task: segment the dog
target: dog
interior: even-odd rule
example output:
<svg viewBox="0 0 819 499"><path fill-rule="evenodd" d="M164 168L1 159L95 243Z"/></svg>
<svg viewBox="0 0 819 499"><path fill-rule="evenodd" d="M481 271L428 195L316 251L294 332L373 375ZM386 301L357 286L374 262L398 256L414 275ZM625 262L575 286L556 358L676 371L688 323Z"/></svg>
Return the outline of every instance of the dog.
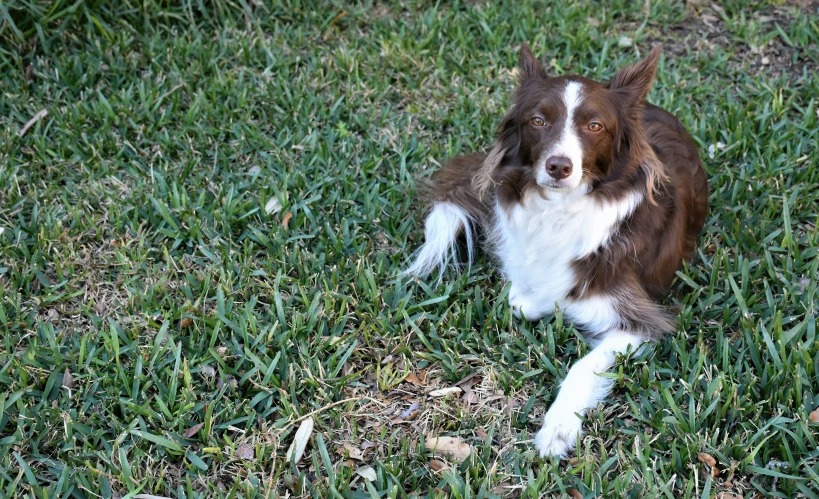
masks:
<svg viewBox="0 0 819 499"><path fill-rule="evenodd" d="M552 76L533 54L525 42L519 52L519 69L512 107L500 123L497 139L487 153L455 157L431 178L429 197L431 208L425 220L425 241L404 274L422 278L439 269L442 273L455 255L459 237L465 237L468 263L472 264L479 233L485 235L485 242L509 283L508 300L514 316L531 322L560 310L594 347L570 368L533 442L540 455L566 457L574 448L582 430L581 417L609 394L612 380L597 376L611 368L619 355L634 355L644 346L675 330L675 318L657 301L669 292L675 274L684 259L691 258L708 209L708 186L696 144L677 117L646 101L661 54L657 46L643 60L619 70L607 84L576 75Z"/></svg>

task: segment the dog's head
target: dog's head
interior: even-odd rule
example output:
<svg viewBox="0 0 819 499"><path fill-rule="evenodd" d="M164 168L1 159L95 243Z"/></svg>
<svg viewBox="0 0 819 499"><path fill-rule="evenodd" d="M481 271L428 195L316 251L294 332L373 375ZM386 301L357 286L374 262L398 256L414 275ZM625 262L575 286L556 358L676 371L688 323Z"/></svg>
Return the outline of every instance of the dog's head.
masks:
<svg viewBox="0 0 819 499"><path fill-rule="evenodd" d="M609 83L602 83L580 76L549 76L543 65L533 55L526 43L520 50L519 84L515 92L513 107L501 122L499 137L480 175L491 175L491 171L504 161L532 169L531 176L543 191L571 191L585 184L592 185L629 178L642 168L645 173L650 197L654 183L662 173L662 168L643 134L641 120L644 101L653 81L660 54L659 47L654 48L644 60L620 70Z"/></svg>

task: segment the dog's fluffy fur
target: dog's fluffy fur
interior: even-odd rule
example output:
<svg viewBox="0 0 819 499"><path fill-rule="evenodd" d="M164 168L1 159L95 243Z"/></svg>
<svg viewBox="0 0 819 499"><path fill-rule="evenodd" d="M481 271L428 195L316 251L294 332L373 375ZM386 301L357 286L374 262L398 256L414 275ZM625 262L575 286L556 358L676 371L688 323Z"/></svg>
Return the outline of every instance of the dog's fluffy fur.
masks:
<svg viewBox="0 0 819 499"><path fill-rule="evenodd" d="M659 61L660 49L653 49L644 60L620 70L608 84L577 76L550 76L524 43L520 53L519 84L514 95L514 105L501 122L496 142L488 153L455 157L432 178L431 210L426 219L426 240L406 274L422 277L446 267L456 250L458 237L465 236L470 263L478 230L482 232L506 279L510 280L509 303L516 316L535 321L559 308L596 347L569 370L534 442L540 454L564 456L573 449L581 428L580 416L607 396L611 383L597 375L611 368L617 355L636 352L640 346L674 330L674 319L654 300L666 293L682 260L691 256L707 210L708 188L696 145L675 116L645 101Z"/></svg>

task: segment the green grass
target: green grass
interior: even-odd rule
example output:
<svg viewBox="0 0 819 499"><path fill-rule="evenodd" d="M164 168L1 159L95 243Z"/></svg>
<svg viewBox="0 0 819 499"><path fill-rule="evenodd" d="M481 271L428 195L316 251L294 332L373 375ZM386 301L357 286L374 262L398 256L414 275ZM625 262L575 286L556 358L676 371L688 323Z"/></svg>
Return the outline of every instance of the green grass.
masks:
<svg viewBox="0 0 819 499"><path fill-rule="evenodd" d="M819 114L819 17L815 7L731 2L697 11L677 2L543 2L523 0L499 8L494 2L276 3L227 1L125 3L119 12L101 2L12 2L0 7L0 496L89 498L149 494L168 497L566 497L572 487L585 497L710 498L725 492L746 497L819 498L819 426L807 418L819 404L816 325L819 272ZM577 72L604 79L660 41L666 49L651 100L677 114L700 144L711 187L711 209L695 261L680 272L670 300L680 311L678 332L635 360L617 364L611 400L589 415L575 462L539 460L530 441L568 366L589 348L559 316L529 326L510 317L503 283L484 259L467 274L450 274L438 288L394 278L423 237L416 185L450 155L486 148L508 102L519 43L529 41L554 73ZM429 435L456 435L474 447L471 459L435 472L423 444ZM314 412L314 436L298 466L285 462L299 419ZM452 385L472 373L473 401L424 397L427 389ZM16 132L42 108L49 112L21 138ZM421 405L415 420L393 421L415 401ZM701 451L717 459L718 476L696 458ZM378 478L368 483L354 471L370 465ZM408 374L426 375L424 389L403 381ZM617 45L621 35L635 40L630 48ZM282 210L265 213L272 197Z"/></svg>

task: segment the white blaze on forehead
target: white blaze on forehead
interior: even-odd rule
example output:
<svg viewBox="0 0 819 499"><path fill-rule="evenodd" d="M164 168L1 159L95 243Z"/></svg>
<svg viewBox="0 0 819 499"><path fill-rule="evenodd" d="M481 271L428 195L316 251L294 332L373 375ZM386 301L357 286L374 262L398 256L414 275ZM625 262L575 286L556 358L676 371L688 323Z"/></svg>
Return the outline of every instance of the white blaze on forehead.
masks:
<svg viewBox="0 0 819 499"><path fill-rule="evenodd" d="M552 156L562 156L570 159L573 167L571 175L562 182L568 188L576 188L582 180L582 169L583 151L575 124L575 113L582 101L582 83L575 81L568 81L562 96L566 111L562 132L558 139L545 153L538 161L536 167L537 182L543 185L550 183L550 178L546 170L546 160Z"/></svg>

